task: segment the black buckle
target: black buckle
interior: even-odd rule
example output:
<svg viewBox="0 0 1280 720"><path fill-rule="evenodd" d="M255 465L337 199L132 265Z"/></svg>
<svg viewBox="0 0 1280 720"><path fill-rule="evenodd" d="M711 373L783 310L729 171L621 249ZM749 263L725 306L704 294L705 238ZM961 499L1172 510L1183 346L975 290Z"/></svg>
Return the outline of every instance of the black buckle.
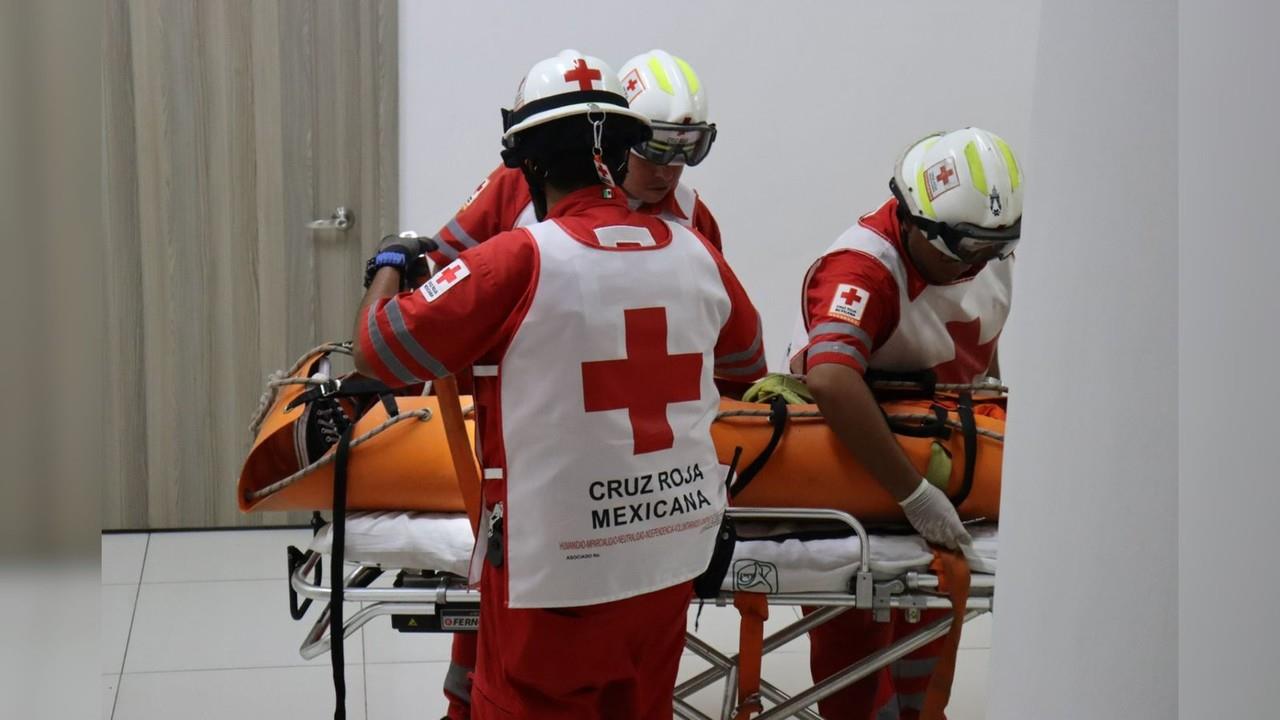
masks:
<svg viewBox="0 0 1280 720"><path fill-rule="evenodd" d="M291 618L296 621L301 620L312 604L312 599L308 598L299 605L297 593L292 585L292 578L295 572L307 562L314 553L310 551L304 552L293 546L287 546L287 555L288 570L286 578L289 596L289 610ZM323 570L322 563L316 563L313 583L318 586L323 582Z"/></svg>

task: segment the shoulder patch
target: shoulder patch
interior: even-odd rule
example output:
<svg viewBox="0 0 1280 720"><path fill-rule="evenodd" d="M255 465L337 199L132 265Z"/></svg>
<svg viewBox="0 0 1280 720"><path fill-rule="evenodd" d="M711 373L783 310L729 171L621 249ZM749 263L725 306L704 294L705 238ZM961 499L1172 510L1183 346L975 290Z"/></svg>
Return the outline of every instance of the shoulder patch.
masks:
<svg viewBox="0 0 1280 720"><path fill-rule="evenodd" d="M470 196L465 200L458 212L460 212L470 206L485 189L489 183L489 179L487 176L476 188Z"/></svg>
<svg viewBox="0 0 1280 720"><path fill-rule="evenodd" d="M834 294L828 314L834 317L842 318L854 323L859 323L869 298L869 292L852 284L839 284Z"/></svg>
<svg viewBox="0 0 1280 720"><path fill-rule="evenodd" d="M420 289L428 302L432 302L470 275L470 270L460 257L440 270L429 280Z"/></svg>

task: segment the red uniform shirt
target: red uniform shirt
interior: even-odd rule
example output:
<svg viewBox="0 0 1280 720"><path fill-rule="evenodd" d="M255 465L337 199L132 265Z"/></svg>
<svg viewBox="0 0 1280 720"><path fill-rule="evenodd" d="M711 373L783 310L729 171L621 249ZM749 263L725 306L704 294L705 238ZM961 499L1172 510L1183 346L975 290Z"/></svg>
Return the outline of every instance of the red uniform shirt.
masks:
<svg viewBox="0 0 1280 720"><path fill-rule="evenodd" d="M846 232L810 269L804 285L802 325L789 351L794 371L807 371L818 364L833 363L845 365L864 373L869 368L899 371L933 369L939 382L970 382L988 370L1009 306L1011 259L980 265L951 284L933 286L925 280L902 246L896 200L891 200Z"/></svg>
<svg viewBox="0 0 1280 720"><path fill-rule="evenodd" d="M456 214L433 238L438 247L428 255L437 267L441 267L456 258L462 252L483 242L500 233L536 222L530 193L522 172L517 168L499 166L480 184ZM656 204L633 204L633 208L639 213L659 216L695 230L708 240L717 250L721 249L721 240L717 222L696 192L682 183Z"/></svg>

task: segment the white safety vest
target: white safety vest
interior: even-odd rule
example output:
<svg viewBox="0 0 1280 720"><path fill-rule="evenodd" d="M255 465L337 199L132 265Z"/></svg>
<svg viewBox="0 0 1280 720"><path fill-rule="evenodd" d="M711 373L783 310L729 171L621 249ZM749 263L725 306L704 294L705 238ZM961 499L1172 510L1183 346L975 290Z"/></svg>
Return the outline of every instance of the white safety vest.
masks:
<svg viewBox="0 0 1280 720"><path fill-rule="evenodd" d="M724 479L709 432L720 400L713 379L714 347L730 312L730 301L713 258L693 232L667 220L673 241L653 250L617 250L618 244L656 245L655 239L644 228L625 226L597 228L603 248L577 241L552 221L528 226L539 252L538 280L531 303L498 368L506 482L505 523L509 607L568 607L607 602L669 587L699 575L707 567L726 502Z"/></svg>
<svg viewBox="0 0 1280 720"><path fill-rule="evenodd" d="M883 346L873 350L868 362L869 369L893 371L915 371L933 368L956 357L955 342L947 329L947 323L980 321L978 343L985 344L999 336L1009 313L1012 283L1012 259L989 262L974 278L948 285L929 285L914 299L910 297L906 260L894 245L876 231L858 223L841 235L822 257L846 250L861 251L882 264L895 278L899 296L899 322ZM788 361L805 348L809 340L802 306L787 353ZM818 265L816 261L806 276L804 287L808 287L810 277Z"/></svg>

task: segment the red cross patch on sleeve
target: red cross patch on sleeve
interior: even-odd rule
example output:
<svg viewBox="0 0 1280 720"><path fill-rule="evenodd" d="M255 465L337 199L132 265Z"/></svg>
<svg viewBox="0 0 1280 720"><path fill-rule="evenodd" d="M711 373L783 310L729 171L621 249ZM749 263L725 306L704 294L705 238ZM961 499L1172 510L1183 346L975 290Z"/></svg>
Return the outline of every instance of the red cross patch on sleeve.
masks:
<svg viewBox="0 0 1280 720"><path fill-rule="evenodd" d="M422 286L421 291L426 298L428 302L432 302L471 274L469 269L460 257L443 268Z"/></svg>
<svg viewBox="0 0 1280 720"><path fill-rule="evenodd" d="M842 318L854 323L860 322L869 298L869 294L866 290L850 284L839 284L834 295L828 314L834 317Z"/></svg>

